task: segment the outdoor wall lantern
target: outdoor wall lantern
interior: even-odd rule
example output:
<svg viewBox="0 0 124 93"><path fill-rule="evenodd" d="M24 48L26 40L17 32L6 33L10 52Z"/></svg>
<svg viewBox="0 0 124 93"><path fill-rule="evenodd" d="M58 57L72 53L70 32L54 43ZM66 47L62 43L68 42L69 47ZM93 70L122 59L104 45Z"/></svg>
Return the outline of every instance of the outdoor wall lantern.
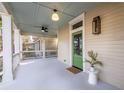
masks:
<svg viewBox="0 0 124 93"><path fill-rule="evenodd" d="M100 34L101 32L101 21L100 16L96 16L98 17L94 17L92 23L92 34Z"/></svg>

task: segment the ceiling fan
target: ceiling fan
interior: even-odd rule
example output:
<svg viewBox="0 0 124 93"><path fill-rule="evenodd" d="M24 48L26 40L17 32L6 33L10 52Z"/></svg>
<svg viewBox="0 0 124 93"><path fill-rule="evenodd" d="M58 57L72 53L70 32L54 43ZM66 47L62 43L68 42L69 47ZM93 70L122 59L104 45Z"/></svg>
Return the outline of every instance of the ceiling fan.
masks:
<svg viewBox="0 0 124 93"><path fill-rule="evenodd" d="M53 28L48 26L49 25L35 25L22 23L19 23L19 25L28 26L36 28L40 28L41 32L48 32L49 29L56 30L57 30L57 28Z"/></svg>
<svg viewBox="0 0 124 93"><path fill-rule="evenodd" d="M44 26L42 26L41 31L44 32L48 32L48 28Z"/></svg>

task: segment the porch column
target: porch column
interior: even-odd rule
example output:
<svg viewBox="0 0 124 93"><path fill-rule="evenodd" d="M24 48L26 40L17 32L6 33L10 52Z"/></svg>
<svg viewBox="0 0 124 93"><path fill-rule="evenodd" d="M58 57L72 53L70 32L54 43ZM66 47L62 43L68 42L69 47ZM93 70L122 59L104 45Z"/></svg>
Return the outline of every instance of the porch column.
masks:
<svg viewBox="0 0 124 93"><path fill-rule="evenodd" d="M39 51L39 43L37 41L35 44L35 51Z"/></svg>
<svg viewBox="0 0 124 93"><path fill-rule="evenodd" d="M15 53L20 53L20 33L19 29L14 29L14 41L15 49Z"/></svg>
<svg viewBox="0 0 124 93"><path fill-rule="evenodd" d="M22 55L23 51L23 42L22 38L23 38L20 34L19 36L20 42L19 46L20 44L20 58L22 61L23 57Z"/></svg>
<svg viewBox="0 0 124 93"><path fill-rule="evenodd" d="M40 54L40 53L36 51L39 51L39 43L37 41L35 44L35 54L38 58Z"/></svg>
<svg viewBox="0 0 124 93"><path fill-rule="evenodd" d="M12 30L11 26L12 28L11 16L9 15L2 15L2 33L3 47L3 81L4 83L9 82L13 80L12 65Z"/></svg>
<svg viewBox="0 0 124 93"><path fill-rule="evenodd" d="M40 52L42 49L42 40L40 38Z"/></svg>
<svg viewBox="0 0 124 93"><path fill-rule="evenodd" d="M45 39L43 39L42 42L42 48L43 54L43 58L45 58Z"/></svg>

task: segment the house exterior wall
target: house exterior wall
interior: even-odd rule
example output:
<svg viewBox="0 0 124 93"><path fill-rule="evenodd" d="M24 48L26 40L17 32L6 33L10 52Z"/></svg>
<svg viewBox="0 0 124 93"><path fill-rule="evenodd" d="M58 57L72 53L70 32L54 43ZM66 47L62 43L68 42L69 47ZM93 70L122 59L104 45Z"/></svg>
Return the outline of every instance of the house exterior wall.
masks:
<svg viewBox="0 0 124 93"><path fill-rule="evenodd" d="M89 50L93 50L98 53L98 59L102 61L103 65L101 68L100 66L98 67L100 70L100 79L113 85L119 88L124 89L124 82L123 84L124 78L124 3L102 3L95 8L91 10L86 13L85 22L86 22L85 27L85 46L86 54ZM92 32L92 23L93 17L97 17L95 16L100 16L101 18L101 34L97 35L93 35ZM90 66L86 64L86 67L88 67Z"/></svg>
<svg viewBox="0 0 124 93"><path fill-rule="evenodd" d="M57 50L57 38L45 38L45 44L46 48L44 49L49 50Z"/></svg>
<svg viewBox="0 0 124 93"><path fill-rule="evenodd" d="M104 81L117 87L121 89L124 89L124 82L123 84L124 78L124 38L124 3L103 3L98 5L93 9L87 12L86 11L85 20L85 44L86 58L88 58L87 53L90 50L92 50L98 53L98 58L101 62L102 60L103 65L102 67L98 66L96 67L100 69L100 71L99 76L100 80ZM58 35L58 59L63 62L66 60L66 63L69 63L69 41L69 27L70 26L66 25L59 30ZM101 18L101 34L97 35L93 35L92 32L92 23L93 17L97 17L95 16L100 16ZM89 64L86 63L86 68L89 68Z"/></svg>
<svg viewBox="0 0 124 93"><path fill-rule="evenodd" d="M69 24L65 25L61 28L59 29L58 36L58 60L60 60L62 62L69 64L69 60L70 62L69 57L69 25L67 25ZM64 60L65 60L65 61L64 62Z"/></svg>

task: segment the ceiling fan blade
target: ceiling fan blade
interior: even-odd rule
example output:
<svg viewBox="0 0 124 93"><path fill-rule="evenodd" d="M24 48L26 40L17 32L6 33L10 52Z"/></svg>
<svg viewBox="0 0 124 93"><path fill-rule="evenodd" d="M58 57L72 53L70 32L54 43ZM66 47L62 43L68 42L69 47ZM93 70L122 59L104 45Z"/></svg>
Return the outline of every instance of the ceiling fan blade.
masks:
<svg viewBox="0 0 124 93"><path fill-rule="evenodd" d="M19 23L19 25L26 26L28 26L36 28L40 28L41 30L42 26L43 25L35 25L22 23ZM47 30L58 30L59 29L54 27L48 26L44 26L47 27ZM48 32L49 31L47 31L47 32Z"/></svg>
<svg viewBox="0 0 124 93"><path fill-rule="evenodd" d="M42 28L42 26L41 26L33 26L31 27Z"/></svg>
<svg viewBox="0 0 124 93"><path fill-rule="evenodd" d="M35 25L22 23L19 23L19 25L24 25L34 27L39 28L43 27L41 26Z"/></svg>

